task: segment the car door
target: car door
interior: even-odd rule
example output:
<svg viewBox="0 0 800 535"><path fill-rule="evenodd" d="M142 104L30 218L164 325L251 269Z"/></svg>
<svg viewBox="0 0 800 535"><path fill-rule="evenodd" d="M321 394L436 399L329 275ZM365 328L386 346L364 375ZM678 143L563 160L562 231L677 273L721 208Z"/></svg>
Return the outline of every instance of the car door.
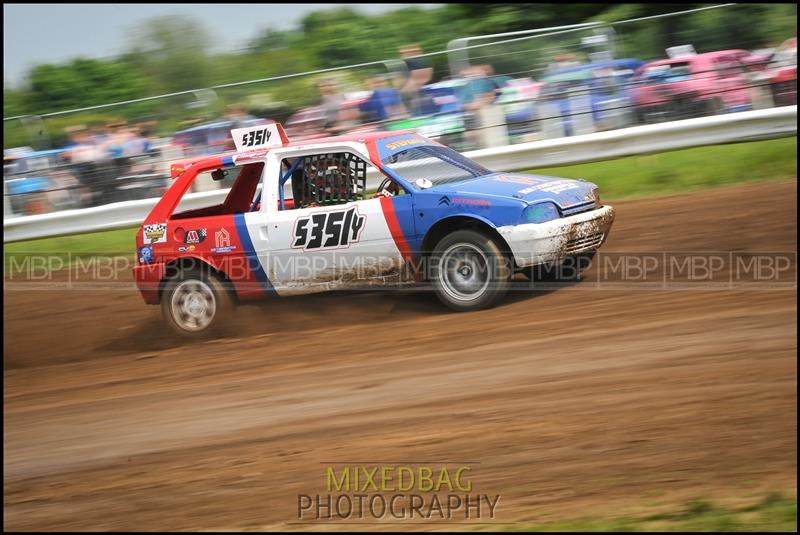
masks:
<svg viewBox="0 0 800 535"><path fill-rule="evenodd" d="M715 90L718 96L723 103L727 111L739 111L736 106L746 106L750 104L750 99L748 89L748 82L744 75L744 69L738 60L734 55L725 55L715 59L715 65L718 75L718 79L715 85Z"/></svg>
<svg viewBox="0 0 800 535"><path fill-rule="evenodd" d="M321 149L317 151L285 149L272 154L265 171L264 187L267 192L260 211L246 215L245 221L253 241L253 249L271 285L279 295L303 294L341 288L352 288L408 282L411 277L406 266L408 241L401 229L408 226L400 223L412 218L411 194L388 197L367 198L366 175L371 164L353 150L337 149ZM325 204L305 204L309 199L297 198L293 193L303 190L291 180L306 180L313 174L323 189L343 183L335 177L343 165L360 184L337 202L327 198ZM303 173L288 168L301 159L298 167ZM282 203L280 189L285 190Z"/></svg>

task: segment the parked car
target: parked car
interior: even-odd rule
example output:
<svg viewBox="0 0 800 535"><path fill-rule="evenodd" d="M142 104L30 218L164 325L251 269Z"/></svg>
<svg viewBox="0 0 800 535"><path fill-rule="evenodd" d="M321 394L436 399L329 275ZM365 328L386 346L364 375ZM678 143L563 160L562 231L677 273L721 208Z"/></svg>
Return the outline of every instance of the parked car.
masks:
<svg viewBox="0 0 800 535"><path fill-rule="evenodd" d="M785 41L778 49L771 58L767 66L767 70L770 88L775 106L797 105L797 39L795 37Z"/></svg>
<svg viewBox="0 0 800 535"><path fill-rule="evenodd" d="M752 106L747 58L752 57L751 53L745 50L725 50L707 53L680 55L676 57L649 62L638 69L633 79L631 94L638 122L644 123L687 118L749 110Z"/></svg>
<svg viewBox="0 0 800 535"><path fill-rule="evenodd" d="M587 131L599 131L623 127L633 123L633 118L630 112L630 81L637 69L645 63L641 60L628 58L602 61L563 68L545 73L542 79L543 84L539 96L539 117L557 121L563 129L564 135L568 136Z"/></svg>
<svg viewBox="0 0 800 535"><path fill-rule="evenodd" d="M180 335L198 337L223 327L232 308L238 303L275 296L286 296L349 288L392 287L429 281L444 304L460 312L490 307L503 297L516 270L535 278L534 268L573 260L582 268L607 237L615 215L612 207L601 204L598 187L590 182L544 176L493 172L453 150L413 132L382 132L291 143L279 125L272 124L236 132L238 152L199 158L173 166L174 183L148 215L136 235L137 265L133 268L134 278L146 303L161 306L165 327ZM199 175L210 173L214 180L231 180L233 184L223 203L197 208L180 208L182 199Z"/></svg>
<svg viewBox="0 0 800 535"><path fill-rule="evenodd" d="M67 173L64 168L62 157L66 151L62 149L34 150L28 146L4 150L4 192L9 195L12 211L16 214L32 215L49 212L57 206L70 207L77 207L78 199L74 191L57 184L53 177L66 177ZM70 184L75 182L70 176L67 180Z"/></svg>
<svg viewBox="0 0 800 535"><path fill-rule="evenodd" d="M511 143L530 140L530 136L541 129L536 120L537 116L535 103L543 84L535 81L530 78L510 79L505 85L499 88L495 103L502 106L508 130L509 139Z"/></svg>

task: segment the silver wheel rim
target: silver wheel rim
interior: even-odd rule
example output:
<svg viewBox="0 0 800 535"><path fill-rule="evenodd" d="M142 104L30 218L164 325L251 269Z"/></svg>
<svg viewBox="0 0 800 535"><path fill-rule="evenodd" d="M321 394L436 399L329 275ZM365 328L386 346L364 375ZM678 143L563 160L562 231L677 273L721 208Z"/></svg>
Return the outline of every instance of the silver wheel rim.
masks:
<svg viewBox="0 0 800 535"><path fill-rule="evenodd" d="M439 266L439 281L442 288L447 295L455 300L464 302L473 301L481 297L485 292L490 282L489 263L486 254L476 246L468 243L458 243L450 247L442 254Z"/></svg>
<svg viewBox="0 0 800 535"><path fill-rule="evenodd" d="M185 330L194 332L203 330L210 324L214 317L216 309L215 297L212 290L205 282L193 279L181 282L176 288L172 295L171 302L171 309L174 320L179 327Z"/></svg>

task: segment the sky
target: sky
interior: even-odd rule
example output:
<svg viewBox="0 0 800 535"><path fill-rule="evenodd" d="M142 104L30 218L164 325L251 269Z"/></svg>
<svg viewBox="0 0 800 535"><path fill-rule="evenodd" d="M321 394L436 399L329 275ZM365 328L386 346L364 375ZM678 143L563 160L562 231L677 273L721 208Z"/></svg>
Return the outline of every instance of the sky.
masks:
<svg viewBox="0 0 800 535"><path fill-rule="evenodd" d="M123 52L126 47L130 30L150 17L177 14L191 15L205 25L216 44L212 52L231 51L241 47L266 28L281 29L295 28L307 13L344 6L350 7L366 14L377 14L407 6L434 7L441 4L4 4L3 41L4 83L16 87L22 82L28 69L39 63L63 63L79 56L94 58L113 57Z"/></svg>

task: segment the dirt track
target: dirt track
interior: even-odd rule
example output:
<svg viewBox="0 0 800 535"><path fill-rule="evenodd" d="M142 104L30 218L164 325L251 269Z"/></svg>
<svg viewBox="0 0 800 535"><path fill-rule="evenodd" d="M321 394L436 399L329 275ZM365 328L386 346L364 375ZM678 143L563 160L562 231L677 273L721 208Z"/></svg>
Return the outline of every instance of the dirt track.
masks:
<svg viewBox="0 0 800 535"><path fill-rule="evenodd" d="M5 291L4 326L4 528L9 529L242 529L297 528L297 494L325 494L324 468L331 462L416 464L443 461L472 464L475 491L500 496L497 522L534 522L610 513L651 514L696 497L742 501L775 489L796 497L797 405L797 286L787 289L590 289L597 276L597 262L581 284L551 292L516 291L497 309L464 315L445 312L432 295L400 292L310 296L246 308L240 337L180 346L161 332L157 307L145 307L136 292L91 290ZM699 252L764 251L796 254L796 181L714 189L695 194L614 203L619 212L605 252Z"/></svg>

